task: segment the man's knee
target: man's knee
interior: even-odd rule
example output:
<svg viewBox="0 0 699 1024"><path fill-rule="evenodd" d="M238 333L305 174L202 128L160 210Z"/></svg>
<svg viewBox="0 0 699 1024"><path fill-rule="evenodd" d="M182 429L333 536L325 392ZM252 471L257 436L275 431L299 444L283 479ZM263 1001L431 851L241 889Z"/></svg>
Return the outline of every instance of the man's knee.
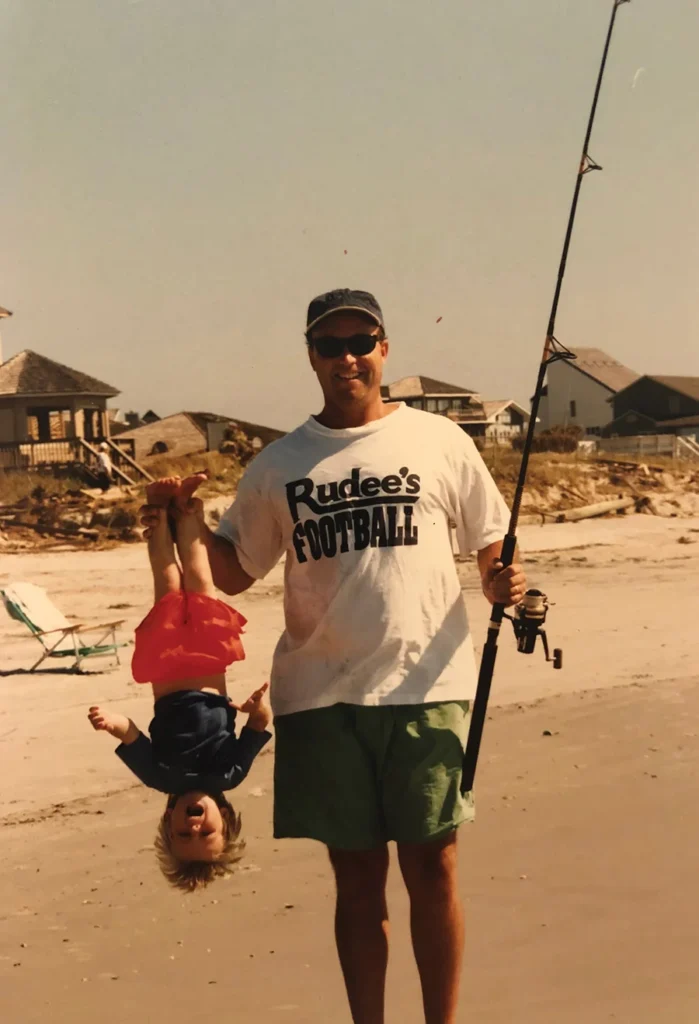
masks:
<svg viewBox="0 0 699 1024"><path fill-rule="evenodd" d="M398 859L405 883L411 895L428 892L434 895L439 890L449 892L456 886L457 870L457 833L455 829L445 837L431 842L416 844L398 844Z"/></svg>
<svg viewBox="0 0 699 1024"><path fill-rule="evenodd" d="M388 849L386 844L374 849L359 851L340 850L332 848L328 850L336 881L338 895L358 900L374 899L385 892L389 860Z"/></svg>

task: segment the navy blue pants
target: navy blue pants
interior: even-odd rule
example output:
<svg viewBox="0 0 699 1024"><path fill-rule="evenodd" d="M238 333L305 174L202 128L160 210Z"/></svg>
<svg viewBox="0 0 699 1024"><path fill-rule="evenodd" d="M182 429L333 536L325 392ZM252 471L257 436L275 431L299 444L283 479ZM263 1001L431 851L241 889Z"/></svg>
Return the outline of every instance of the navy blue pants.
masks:
<svg viewBox="0 0 699 1024"><path fill-rule="evenodd" d="M216 773L219 761L231 741L235 742L235 726L236 712L226 696L195 690L184 690L171 693L156 700L154 707L154 716L149 727L154 756L163 764L180 767L187 772Z"/></svg>

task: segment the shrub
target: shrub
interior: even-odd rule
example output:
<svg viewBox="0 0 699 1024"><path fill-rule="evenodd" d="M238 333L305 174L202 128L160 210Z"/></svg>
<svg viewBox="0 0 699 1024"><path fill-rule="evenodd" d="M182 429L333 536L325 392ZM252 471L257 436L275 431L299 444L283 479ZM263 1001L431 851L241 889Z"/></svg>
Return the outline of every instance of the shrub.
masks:
<svg viewBox="0 0 699 1024"><path fill-rule="evenodd" d="M579 426L554 426L535 435L533 439L532 452L552 452L567 453L576 451L578 447L578 442L583 432ZM519 435L512 438L512 448L517 451L522 451L525 440L525 435Z"/></svg>

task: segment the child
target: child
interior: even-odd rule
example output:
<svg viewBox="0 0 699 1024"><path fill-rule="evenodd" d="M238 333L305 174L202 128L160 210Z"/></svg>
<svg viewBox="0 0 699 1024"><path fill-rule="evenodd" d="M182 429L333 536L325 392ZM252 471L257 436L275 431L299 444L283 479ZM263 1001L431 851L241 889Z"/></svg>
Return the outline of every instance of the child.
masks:
<svg viewBox="0 0 699 1024"><path fill-rule="evenodd" d="M226 694L225 667L245 656L239 637L246 620L232 608L216 598L206 547L201 534L203 503L191 496L205 477L200 474L181 483L178 477L152 484L147 491L147 503L161 507L157 525L146 533L155 591L155 606L137 628L132 668L135 681L152 683L155 714L149 726L149 740L128 717L91 706L88 717L94 729L106 731L121 741L115 752L145 785L169 794L155 841L160 866L167 880L188 892L230 873L245 844L239 839L241 820L222 793L237 786L246 776L255 757L272 736L267 729L272 715L264 696L268 684L255 691L241 707L232 704ZM248 714L248 721L236 738L235 727L236 710ZM174 533L182 568L176 563Z"/></svg>

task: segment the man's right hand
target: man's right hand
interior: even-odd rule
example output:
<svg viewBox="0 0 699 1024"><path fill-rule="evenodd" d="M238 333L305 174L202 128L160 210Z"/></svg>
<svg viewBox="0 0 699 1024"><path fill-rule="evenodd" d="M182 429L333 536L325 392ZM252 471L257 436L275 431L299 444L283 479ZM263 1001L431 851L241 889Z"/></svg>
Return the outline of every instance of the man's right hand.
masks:
<svg viewBox="0 0 699 1024"><path fill-rule="evenodd" d="M205 470L181 480L175 477L161 478L149 484L146 490L148 502L140 507L139 512L144 538L148 539L159 522L159 509L163 507L163 502L157 501L162 495L167 505L172 499L182 512L189 506L193 496L198 487L207 480L207 471ZM178 481L177 487L173 488L174 480Z"/></svg>
<svg viewBox="0 0 699 1024"><path fill-rule="evenodd" d="M141 506L139 510L141 527L143 527L143 535L145 539L149 539L158 523L162 510L161 506L145 504Z"/></svg>
<svg viewBox="0 0 699 1024"><path fill-rule="evenodd" d="M244 571L239 561L235 545L222 537L218 536L207 527L202 533L207 547L215 585L225 593L232 596L243 592L251 587L255 579ZM171 500L188 505L192 500L196 503L198 499L192 497L195 491L206 480L206 472L193 475L178 483L175 494L171 490L165 502L159 500L163 490L155 485L164 484L169 491L171 478L155 481L146 490L147 501L139 510L140 521L145 539L149 539L158 522L158 506L167 505ZM192 510L201 515L200 508L196 507Z"/></svg>

